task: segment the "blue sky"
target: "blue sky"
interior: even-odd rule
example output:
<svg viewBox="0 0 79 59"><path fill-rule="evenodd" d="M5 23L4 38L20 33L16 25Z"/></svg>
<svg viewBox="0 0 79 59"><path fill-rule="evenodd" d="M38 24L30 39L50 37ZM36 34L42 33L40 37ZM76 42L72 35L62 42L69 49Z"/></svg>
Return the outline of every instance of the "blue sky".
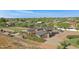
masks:
<svg viewBox="0 0 79 59"><path fill-rule="evenodd" d="M40 17L79 17L79 10L0 10L0 17L9 18L27 18Z"/></svg>

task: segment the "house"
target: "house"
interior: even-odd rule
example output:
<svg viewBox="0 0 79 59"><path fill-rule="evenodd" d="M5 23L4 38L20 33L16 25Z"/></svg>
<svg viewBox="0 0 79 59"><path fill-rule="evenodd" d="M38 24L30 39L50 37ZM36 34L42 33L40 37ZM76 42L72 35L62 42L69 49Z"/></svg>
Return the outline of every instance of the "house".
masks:
<svg viewBox="0 0 79 59"><path fill-rule="evenodd" d="M47 31L51 31L55 29L52 27L46 27L45 30Z"/></svg>
<svg viewBox="0 0 79 59"><path fill-rule="evenodd" d="M48 36L46 31L41 31L43 30L36 32L36 36L44 38L47 38Z"/></svg>
<svg viewBox="0 0 79 59"><path fill-rule="evenodd" d="M36 28L36 31L45 30L42 28Z"/></svg>
<svg viewBox="0 0 79 59"><path fill-rule="evenodd" d="M45 31L41 31L43 30L36 32L36 36L44 38L49 38L55 35L56 34L58 34L58 32L48 31L49 32Z"/></svg>
<svg viewBox="0 0 79 59"><path fill-rule="evenodd" d="M58 33L56 30L53 29L55 28L49 27L45 28L29 28L27 31L28 34L34 34L39 37L45 38L49 38L53 36Z"/></svg>

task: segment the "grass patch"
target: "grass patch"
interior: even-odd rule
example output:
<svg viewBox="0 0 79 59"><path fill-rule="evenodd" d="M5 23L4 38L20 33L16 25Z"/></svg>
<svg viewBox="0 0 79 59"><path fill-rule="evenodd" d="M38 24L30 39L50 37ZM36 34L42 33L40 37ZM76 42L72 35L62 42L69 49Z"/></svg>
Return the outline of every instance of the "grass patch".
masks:
<svg viewBox="0 0 79 59"><path fill-rule="evenodd" d="M78 47L79 47L79 35L73 35L71 36L72 35L66 37L68 38L70 43L75 46Z"/></svg>

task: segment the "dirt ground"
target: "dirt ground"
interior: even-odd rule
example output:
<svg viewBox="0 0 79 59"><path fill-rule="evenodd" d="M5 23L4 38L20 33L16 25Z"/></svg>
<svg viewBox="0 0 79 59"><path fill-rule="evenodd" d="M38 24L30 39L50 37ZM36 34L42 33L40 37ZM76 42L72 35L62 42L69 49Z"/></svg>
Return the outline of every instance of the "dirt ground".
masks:
<svg viewBox="0 0 79 59"><path fill-rule="evenodd" d="M14 44L13 43L10 39L12 39L8 37L0 34L0 48L16 48L18 47Z"/></svg>
<svg viewBox="0 0 79 59"><path fill-rule="evenodd" d="M35 48L48 49L56 49L57 47L60 43L61 42L65 40L67 35L79 35L79 32L75 32L65 31L66 32L62 32L58 34L57 34L54 36L48 39L47 37L47 41L43 43L40 43L32 41L26 40L24 41L20 39L16 38L12 38L7 36L0 33L0 49L5 49L3 48L8 49L6 48L10 49L14 49L25 48L29 48L27 49L31 48ZM75 48L73 46L69 46L68 48Z"/></svg>
<svg viewBox="0 0 79 59"><path fill-rule="evenodd" d="M23 49L28 48L26 49L33 48L40 48L38 47L39 43L33 41L29 41L25 40L25 41L21 39L16 38L12 38L8 36L4 35L0 33L0 49Z"/></svg>

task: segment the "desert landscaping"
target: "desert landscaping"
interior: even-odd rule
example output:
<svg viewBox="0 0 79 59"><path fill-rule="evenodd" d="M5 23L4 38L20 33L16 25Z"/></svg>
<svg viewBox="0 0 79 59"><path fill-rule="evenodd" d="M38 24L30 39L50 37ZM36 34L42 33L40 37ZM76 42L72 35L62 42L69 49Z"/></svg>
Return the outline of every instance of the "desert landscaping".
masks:
<svg viewBox="0 0 79 59"><path fill-rule="evenodd" d="M79 36L78 38L79 34L79 18L77 17L67 17L65 18L0 18L0 48L3 49L72 49L79 48Z"/></svg>

